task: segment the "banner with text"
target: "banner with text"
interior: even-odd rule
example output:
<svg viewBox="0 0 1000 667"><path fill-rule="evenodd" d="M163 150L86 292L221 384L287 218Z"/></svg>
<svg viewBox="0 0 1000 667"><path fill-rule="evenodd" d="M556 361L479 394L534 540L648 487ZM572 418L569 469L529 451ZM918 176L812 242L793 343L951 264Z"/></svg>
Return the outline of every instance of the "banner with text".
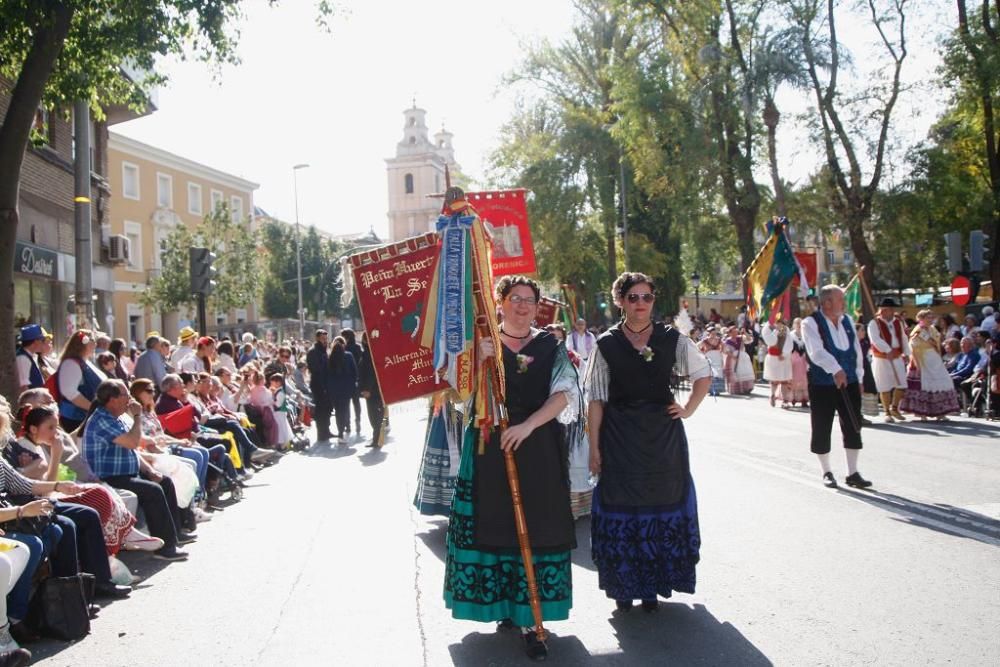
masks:
<svg viewBox="0 0 1000 667"><path fill-rule="evenodd" d="M558 321L559 308L564 305L557 301L546 297L541 297L538 304L535 320L535 327L543 328Z"/></svg>
<svg viewBox="0 0 1000 667"><path fill-rule="evenodd" d="M445 380L435 382L432 350L422 347L419 340L420 319L425 311L430 294L430 287L439 252L437 234L429 233L424 235L354 255L349 258L358 300L368 337L379 386L385 403L390 404L419 397L447 388Z"/></svg>
<svg viewBox="0 0 1000 667"><path fill-rule="evenodd" d="M523 189L466 193L466 199L474 207L492 235L493 239L492 266L494 279L505 275L524 274L533 274L536 269L534 250L528 220L525 197L527 191Z"/></svg>

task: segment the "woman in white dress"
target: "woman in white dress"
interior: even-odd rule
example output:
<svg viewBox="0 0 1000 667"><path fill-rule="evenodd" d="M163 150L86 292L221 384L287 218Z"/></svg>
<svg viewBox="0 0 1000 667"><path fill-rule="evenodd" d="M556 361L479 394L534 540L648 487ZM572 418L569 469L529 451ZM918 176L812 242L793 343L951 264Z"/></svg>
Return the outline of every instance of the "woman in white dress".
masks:
<svg viewBox="0 0 1000 667"><path fill-rule="evenodd" d="M731 395L749 395L752 391L756 380L756 376L751 359L746 350L746 345L753 343L753 336L736 326L731 326L728 331L728 335L723 348L726 356L725 363L725 368L728 390Z"/></svg>
<svg viewBox="0 0 1000 667"><path fill-rule="evenodd" d="M939 421L946 421L948 413L957 413L959 409L958 397L951 378L942 359L941 335L934 326L934 313L929 310L922 310L917 314L918 324L910 333L911 354L907 379L907 387L900 408L920 417L921 421L926 421L928 417L934 417Z"/></svg>
<svg viewBox="0 0 1000 667"><path fill-rule="evenodd" d="M780 393L783 408L790 407L790 391L789 384L793 377L792 361L793 339L787 326L781 320L774 323L767 323L763 326L761 334L767 348L764 364L763 378L770 382L771 391L770 398L770 403L773 408Z"/></svg>
<svg viewBox="0 0 1000 667"><path fill-rule="evenodd" d="M711 396L717 396L725 389L724 360L724 353L722 340L714 324L710 324L706 330L706 335L699 344L698 348L709 361L712 379L709 392Z"/></svg>

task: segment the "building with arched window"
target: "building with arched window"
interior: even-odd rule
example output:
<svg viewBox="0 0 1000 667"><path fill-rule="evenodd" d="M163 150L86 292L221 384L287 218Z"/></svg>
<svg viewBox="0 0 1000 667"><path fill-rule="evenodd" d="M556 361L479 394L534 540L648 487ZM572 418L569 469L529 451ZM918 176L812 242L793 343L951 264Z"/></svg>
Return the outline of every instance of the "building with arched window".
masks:
<svg viewBox="0 0 1000 667"><path fill-rule="evenodd" d="M452 143L452 134L443 129L434 135L432 142L426 123L426 111L415 105L404 111L404 135L397 145L395 157L386 158L389 202L388 211L390 241L396 241L414 236L433 230L442 203L441 199L427 196L443 192L445 187L445 166L449 166L453 173L457 172Z"/></svg>

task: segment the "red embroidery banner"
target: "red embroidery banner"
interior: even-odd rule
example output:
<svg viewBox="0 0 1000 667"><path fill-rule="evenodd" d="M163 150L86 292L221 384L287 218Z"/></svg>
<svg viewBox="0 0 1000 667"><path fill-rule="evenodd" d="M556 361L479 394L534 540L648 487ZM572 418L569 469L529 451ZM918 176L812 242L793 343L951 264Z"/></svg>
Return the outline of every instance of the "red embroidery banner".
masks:
<svg viewBox="0 0 1000 667"><path fill-rule="evenodd" d="M493 237L492 267L494 278L506 275L535 273L536 267L534 251L528 221L524 189L466 193L466 197L486 224Z"/></svg>
<svg viewBox="0 0 1000 667"><path fill-rule="evenodd" d="M543 296L539 301L535 319L535 326L542 328L557 321L559 310L561 303Z"/></svg>
<svg viewBox="0 0 1000 667"><path fill-rule="evenodd" d="M390 404L423 396L448 387L446 381L435 382L432 351L420 345L418 331L430 294L430 287L439 252L437 234L429 233L424 235L354 255L349 258L359 304L368 337L379 386L385 403Z"/></svg>
<svg viewBox="0 0 1000 667"><path fill-rule="evenodd" d="M809 283L808 287L817 287L817 261L816 254L812 252L794 252L795 257L805 274L806 279ZM799 286L799 273L793 279L793 285Z"/></svg>

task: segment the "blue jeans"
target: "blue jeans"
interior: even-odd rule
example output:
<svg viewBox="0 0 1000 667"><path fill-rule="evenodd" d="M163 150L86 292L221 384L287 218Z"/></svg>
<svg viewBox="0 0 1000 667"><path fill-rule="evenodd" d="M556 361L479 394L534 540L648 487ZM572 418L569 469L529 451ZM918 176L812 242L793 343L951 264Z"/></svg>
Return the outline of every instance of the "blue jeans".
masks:
<svg viewBox="0 0 1000 667"><path fill-rule="evenodd" d="M34 574L44 556L45 550L42 538L32 534L24 533L8 532L5 537L23 543L29 549L29 561L23 573L7 597L7 609L8 617L16 622L26 619ZM61 527L51 524L46 530L51 529L52 533L61 537Z"/></svg>
<svg viewBox="0 0 1000 667"><path fill-rule="evenodd" d="M213 429L221 433L231 433L234 437L240 452L240 456L245 461L249 461L251 454L258 449L250 439L238 421L221 417L212 417L206 421L205 426Z"/></svg>
<svg viewBox="0 0 1000 667"><path fill-rule="evenodd" d="M207 449L199 445L180 447L179 446L174 449L174 453L181 457L194 461L195 465L196 474L198 478L201 493L204 494L205 490L209 454Z"/></svg>

